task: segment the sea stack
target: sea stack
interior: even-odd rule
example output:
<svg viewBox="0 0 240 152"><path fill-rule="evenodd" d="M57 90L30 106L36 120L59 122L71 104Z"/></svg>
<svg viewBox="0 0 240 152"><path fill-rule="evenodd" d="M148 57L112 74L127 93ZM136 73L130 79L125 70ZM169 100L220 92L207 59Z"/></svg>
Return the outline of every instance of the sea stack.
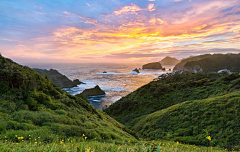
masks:
<svg viewBox="0 0 240 152"><path fill-rule="evenodd" d="M95 88L86 89L80 94L75 96L84 96L82 97L86 98L90 96L91 96L105 95L105 92L97 85L98 86L93 87Z"/></svg>
<svg viewBox="0 0 240 152"><path fill-rule="evenodd" d="M151 62L153 63L148 63L143 65L142 69L162 69L162 67L160 63L158 62Z"/></svg>

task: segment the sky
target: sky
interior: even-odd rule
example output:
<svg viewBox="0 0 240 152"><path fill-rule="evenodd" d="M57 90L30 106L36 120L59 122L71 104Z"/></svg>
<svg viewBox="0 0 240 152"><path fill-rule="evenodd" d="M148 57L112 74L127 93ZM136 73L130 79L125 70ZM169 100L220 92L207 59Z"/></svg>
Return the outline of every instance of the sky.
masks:
<svg viewBox="0 0 240 152"><path fill-rule="evenodd" d="M240 0L0 0L0 53L4 56L19 62L124 62L148 62L159 61L166 56L175 57L179 59L202 54L225 53L240 53Z"/></svg>

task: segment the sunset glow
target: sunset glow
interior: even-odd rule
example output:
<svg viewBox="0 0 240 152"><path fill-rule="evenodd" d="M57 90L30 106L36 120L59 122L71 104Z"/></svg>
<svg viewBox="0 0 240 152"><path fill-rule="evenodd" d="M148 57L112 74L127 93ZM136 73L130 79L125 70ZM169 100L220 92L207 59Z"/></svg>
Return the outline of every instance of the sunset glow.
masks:
<svg viewBox="0 0 240 152"><path fill-rule="evenodd" d="M5 56L20 62L125 62L139 62L158 61L167 56L175 57L179 59L194 55L210 53L240 53L240 0L143 0L139 1L135 0L108 0L104 1L88 0L44 1L40 0L28 1L21 1L2 1L0 4L1 11L0 16L0 53Z"/></svg>

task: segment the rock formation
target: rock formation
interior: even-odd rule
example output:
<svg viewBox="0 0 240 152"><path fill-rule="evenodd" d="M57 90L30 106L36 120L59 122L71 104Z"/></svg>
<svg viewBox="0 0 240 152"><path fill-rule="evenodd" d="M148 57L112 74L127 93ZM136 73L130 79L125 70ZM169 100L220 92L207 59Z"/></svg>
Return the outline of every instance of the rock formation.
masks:
<svg viewBox="0 0 240 152"><path fill-rule="evenodd" d="M137 73L141 73L140 72L136 67L134 70L131 70Z"/></svg>
<svg viewBox="0 0 240 152"><path fill-rule="evenodd" d="M160 63L158 62L151 62L153 63L148 63L143 65L142 69L162 69L162 67Z"/></svg>
<svg viewBox="0 0 240 152"><path fill-rule="evenodd" d="M60 73L56 70L52 69L48 70L44 69L34 69L36 72L43 76L47 75L51 81L61 88L67 88L78 87L76 86L83 83L77 79L73 81L72 81L66 77L66 76Z"/></svg>
<svg viewBox="0 0 240 152"><path fill-rule="evenodd" d="M81 93L75 96L81 96L85 98L89 97L87 96L92 96L105 95L105 93L98 85L93 88L87 89L86 89Z"/></svg>

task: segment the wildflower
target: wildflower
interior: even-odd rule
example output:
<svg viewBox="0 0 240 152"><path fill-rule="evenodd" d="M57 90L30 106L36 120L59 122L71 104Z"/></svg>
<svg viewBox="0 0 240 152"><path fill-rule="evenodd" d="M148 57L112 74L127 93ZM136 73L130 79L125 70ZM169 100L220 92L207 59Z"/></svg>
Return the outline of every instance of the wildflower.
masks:
<svg viewBox="0 0 240 152"><path fill-rule="evenodd" d="M87 150L87 152L90 152L90 146Z"/></svg>
<svg viewBox="0 0 240 152"><path fill-rule="evenodd" d="M17 137L17 135L14 136Z"/></svg>
<svg viewBox="0 0 240 152"><path fill-rule="evenodd" d="M83 136L85 136L84 133Z"/></svg>
<svg viewBox="0 0 240 152"><path fill-rule="evenodd" d="M208 136L205 138L208 139L210 141L212 139L210 138L212 137Z"/></svg>
<svg viewBox="0 0 240 152"><path fill-rule="evenodd" d="M88 137L85 137L85 141L87 138Z"/></svg>
<svg viewBox="0 0 240 152"><path fill-rule="evenodd" d="M37 144L37 142L34 143Z"/></svg>
<svg viewBox="0 0 240 152"><path fill-rule="evenodd" d="M178 140L177 143L178 144L179 144Z"/></svg>
<svg viewBox="0 0 240 152"><path fill-rule="evenodd" d="M64 142L60 141L60 145L61 144Z"/></svg>
<svg viewBox="0 0 240 152"><path fill-rule="evenodd" d="M17 142L16 144L18 144Z"/></svg>

